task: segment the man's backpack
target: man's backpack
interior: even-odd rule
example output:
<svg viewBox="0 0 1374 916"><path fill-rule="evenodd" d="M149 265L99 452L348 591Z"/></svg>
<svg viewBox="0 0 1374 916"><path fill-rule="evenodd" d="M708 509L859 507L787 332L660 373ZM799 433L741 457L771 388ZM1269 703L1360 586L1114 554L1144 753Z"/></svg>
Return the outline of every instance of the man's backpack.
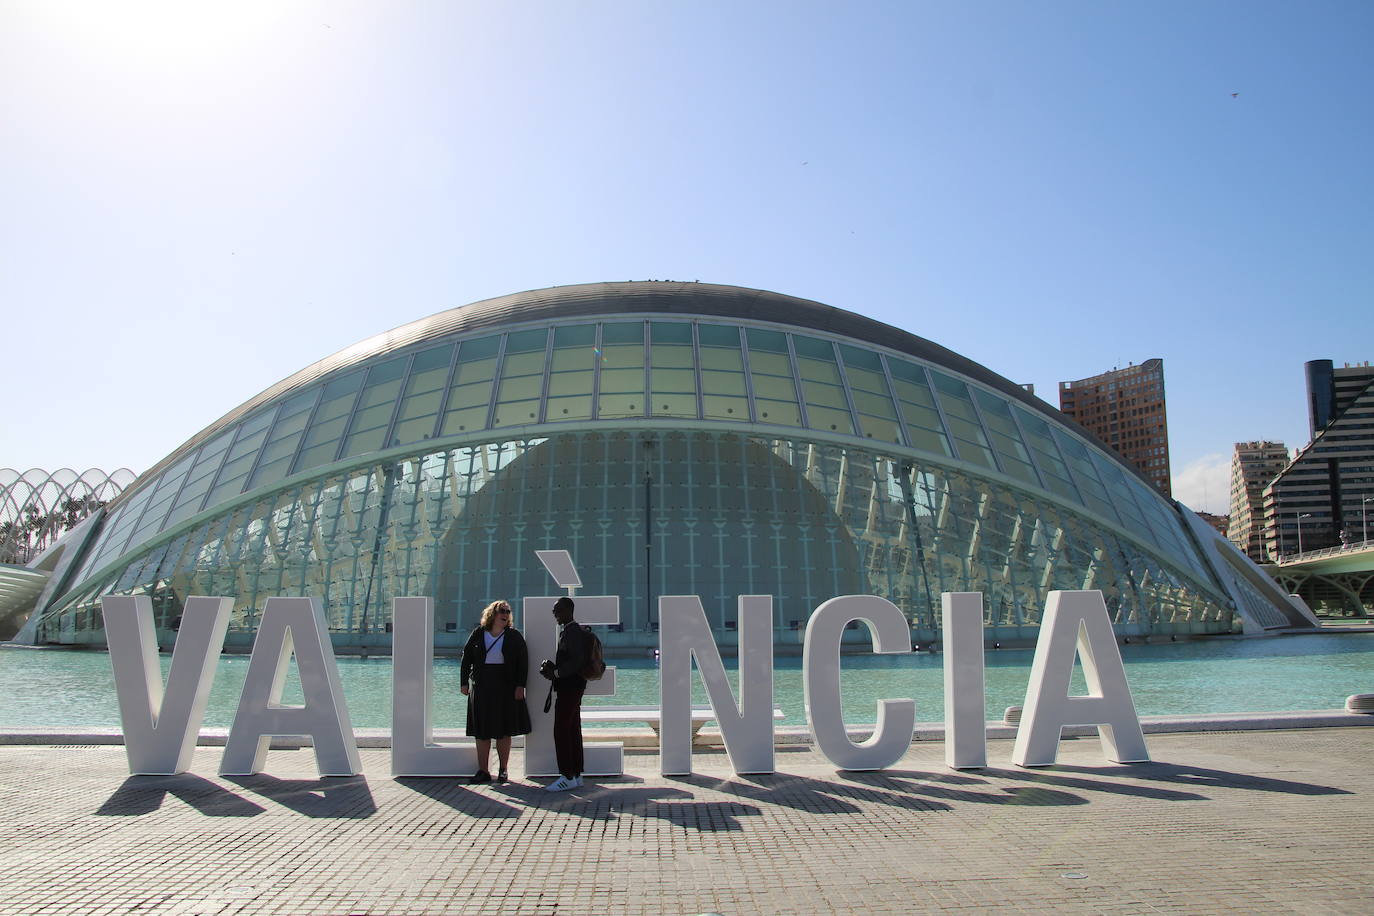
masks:
<svg viewBox="0 0 1374 916"><path fill-rule="evenodd" d="M590 627L583 626L582 630L588 641L588 660L586 666L580 671L580 676L586 680L591 681L602 679L607 666L604 661L602 643Z"/></svg>

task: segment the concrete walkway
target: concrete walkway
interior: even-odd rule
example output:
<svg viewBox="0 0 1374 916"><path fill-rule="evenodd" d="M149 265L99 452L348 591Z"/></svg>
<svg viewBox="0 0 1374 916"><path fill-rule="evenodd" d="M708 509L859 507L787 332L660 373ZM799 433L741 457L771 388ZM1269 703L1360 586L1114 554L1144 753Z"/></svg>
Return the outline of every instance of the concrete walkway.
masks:
<svg viewBox="0 0 1374 916"><path fill-rule="evenodd" d="M991 741L989 770L959 773L944 768L942 744L919 740L897 768L878 774L842 774L806 747L780 748L775 776L734 777L720 752L699 752L691 779L662 778L656 754L627 754L627 775L568 795L550 795L531 783L470 788L455 779L390 779L386 751L365 748L363 777L318 779L310 750L272 751L265 776L218 778L219 748L198 748L192 775L128 778L122 747L0 745L1 914L288 914L540 913L545 914L803 914L858 911L894 913L997 909L1042 913L1374 913L1368 853L1374 841L1374 730L1369 727L1150 735L1151 764L1123 766L1104 764L1097 739L1065 739L1056 767L1027 771L1009 766L1010 741Z"/></svg>

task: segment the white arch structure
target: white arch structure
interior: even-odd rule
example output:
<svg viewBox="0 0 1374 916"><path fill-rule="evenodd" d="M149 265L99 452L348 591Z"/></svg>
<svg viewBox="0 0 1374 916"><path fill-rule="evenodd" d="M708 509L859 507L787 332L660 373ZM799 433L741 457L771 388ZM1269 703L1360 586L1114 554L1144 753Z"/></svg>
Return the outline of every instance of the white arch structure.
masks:
<svg viewBox="0 0 1374 916"><path fill-rule="evenodd" d="M23 564L28 562L57 540L60 535L89 514L92 509L111 501L136 479L136 474L128 468L120 468L110 473L95 468L80 472L66 467L50 472L34 467L21 472L11 468L0 468L0 562ZM62 513L69 500L75 503L70 517L64 517Z"/></svg>

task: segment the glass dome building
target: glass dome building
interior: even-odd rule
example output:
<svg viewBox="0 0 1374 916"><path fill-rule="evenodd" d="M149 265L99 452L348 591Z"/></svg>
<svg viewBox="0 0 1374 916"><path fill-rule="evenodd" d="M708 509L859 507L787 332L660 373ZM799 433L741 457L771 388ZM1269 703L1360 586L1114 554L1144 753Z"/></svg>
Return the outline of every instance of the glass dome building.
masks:
<svg viewBox="0 0 1374 916"><path fill-rule="evenodd" d="M298 372L214 422L141 477L87 525L53 549L63 553L21 640L72 644L104 642L98 599L105 594L149 595L165 643L169 643L188 595L234 596L230 643L248 644L267 597L305 594L322 599L337 646L386 646L393 597L428 594L436 599L437 646L455 647L488 601L557 593L534 550L569 549L588 594L620 595L623 622L603 639L612 650L657 645L657 595L699 594L723 644L731 643L737 595L773 595L778 647L798 644L811 610L833 595L883 595L907 612L914 642L937 640L942 591L982 591L990 642L1033 639L1048 591L1100 588L1121 635L1222 633L1309 624L1262 572L1098 441L1017 385L930 341L849 312L775 293L710 284L649 281L583 285L520 293L439 313L361 342Z"/></svg>

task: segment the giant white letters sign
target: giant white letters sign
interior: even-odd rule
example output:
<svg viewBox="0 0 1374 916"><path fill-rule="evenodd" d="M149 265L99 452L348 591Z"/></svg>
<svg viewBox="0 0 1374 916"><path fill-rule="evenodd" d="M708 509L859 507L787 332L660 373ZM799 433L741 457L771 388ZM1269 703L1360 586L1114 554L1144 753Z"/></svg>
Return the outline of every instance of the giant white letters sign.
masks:
<svg viewBox="0 0 1374 916"><path fill-rule="evenodd" d="M260 771L272 736L309 736L321 775L354 775L361 767L322 609L313 598L271 598L266 605L219 772L227 776ZM666 776L691 773L691 670L695 659L735 773L773 773L772 599L768 595L739 597L739 694L737 703L699 597L666 595L660 599L661 770ZM101 600L131 774L171 774L189 767L233 599L194 597L187 600L164 696L148 597L107 596ZM1025 767L1054 764L1062 726L1097 725L1108 760L1131 763L1149 758L1101 592L1051 592L1042 623L1012 761ZM912 699L881 699L873 736L856 744L847 735L840 702L840 644L844 628L854 619L868 623L876 653L910 652L908 623L899 608L877 595L832 598L814 611L806 629L803 668L806 714L816 745L837 768L871 771L891 766L908 751L915 724L915 705ZM394 776L455 776L473 773L476 763L473 744L437 745L431 729L433 630L433 601L428 598L397 598L393 607L393 695L392 772ZM953 769L986 766L981 594L977 593L944 594L946 764ZM542 711L547 682L531 678L528 700L534 731L526 738L526 776L556 775L551 716ZM524 598L522 621L532 669L556 652L557 626L550 611L558 596ZM578 623L602 626L619 622L619 598L614 596L575 597ZM618 775L622 769L622 745L596 742L586 747L586 775ZM300 707L281 706L282 686L294 648L305 701ZM1068 689L1075 658L1081 659L1090 695L1071 696ZM591 695L614 694L614 667L588 687ZM571 563L563 551L554 551L556 563L545 562L560 584Z"/></svg>

